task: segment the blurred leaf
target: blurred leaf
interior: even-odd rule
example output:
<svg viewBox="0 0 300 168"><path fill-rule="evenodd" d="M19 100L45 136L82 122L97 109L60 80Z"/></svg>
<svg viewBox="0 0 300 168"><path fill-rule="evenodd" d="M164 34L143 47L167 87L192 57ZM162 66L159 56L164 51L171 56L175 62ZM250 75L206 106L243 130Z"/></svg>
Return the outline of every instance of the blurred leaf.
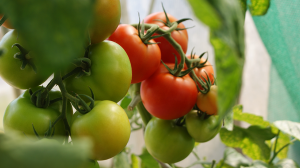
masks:
<svg viewBox="0 0 300 168"><path fill-rule="evenodd" d="M261 15L265 15L267 12L269 8L270 4L270 0L251 0L251 4L249 6L250 11L252 15L256 16Z"/></svg>
<svg viewBox="0 0 300 168"><path fill-rule="evenodd" d="M247 10L247 0L239 0L240 5L244 15L244 17Z"/></svg>
<svg viewBox="0 0 300 168"><path fill-rule="evenodd" d="M218 92L218 113L220 116L220 123L223 119L231 110L233 106L236 102L240 91L242 74L244 61L244 52L245 48L244 37L244 15L239 1L225 0L202 0L197 2L196 0L189 0L190 3L197 17L204 23L210 26L210 41L214 48L217 74ZM206 20L211 20L208 24ZM204 10L207 12L202 12Z"/></svg>
<svg viewBox="0 0 300 168"><path fill-rule="evenodd" d="M228 149L227 147L224 153L224 159L225 163L233 167L247 166L251 164L251 162L244 156L238 152L233 148L228 147Z"/></svg>
<svg viewBox="0 0 300 168"><path fill-rule="evenodd" d="M233 117L233 115L236 110L241 110L239 109L243 107L241 105L237 105L233 107L232 111L225 116L224 121L224 127L228 130L232 131L233 129L234 122Z"/></svg>
<svg viewBox="0 0 300 168"><path fill-rule="evenodd" d="M120 105L125 111L129 119L131 119L135 113L136 111L137 113L136 108L136 107L131 111L127 109L127 108L131 101L132 100L129 94L127 94L122 100Z"/></svg>
<svg viewBox="0 0 300 168"><path fill-rule="evenodd" d="M272 123L278 128L278 129L287 134L299 140L300 140L300 123L290 121L286 120L282 120L280 121L276 121Z"/></svg>
<svg viewBox="0 0 300 168"><path fill-rule="evenodd" d="M271 149L270 148L266 143L265 141L274 138L275 134L273 134L270 127L266 128L262 128L258 126L250 126L250 127L246 129L236 126L235 125L233 131L229 131L224 128L223 127L220 131L220 137L223 143L228 146L230 147L241 148L244 154L248 156L254 160L260 160L267 161L270 157L270 153Z"/></svg>
<svg viewBox="0 0 300 168"><path fill-rule="evenodd" d="M132 168L140 168L140 164L138 158L135 154L131 154L131 158Z"/></svg>
<svg viewBox="0 0 300 168"><path fill-rule="evenodd" d="M252 165L250 166L245 166L247 167L241 166L241 168L269 168L273 167L261 161L254 161Z"/></svg>
<svg viewBox="0 0 300 168"><path fill-rule="evenodd" d="M195 148L199 145L201 144L199 142L195 142L194 148Z"/></svg>
<svg viewBox="0 0 300 168"><path fill-rule="evenodd" d="M76 145L61 145L55 140L44 139L36 142L29 141L28 139L24 139L17 137L11 137L0 133L0 168L15 168L19 167L26 168L63 168L69 167L76 168L81 168L85 167L88 163L88 159L90 155L90 143L87 141L81 141L76 143Z"/></svg>
<svg viewBox="0 0 300 168"><path fill-rule="evenodd" d="M139 156L141 160L141 168L160 168L160 166L158 162L151 156L145 147L144 147L141 155L139 155Z"/></svg>
<svg viewBox="0 0 300 168"><path fill-rule="evenodd" d="M290 159L285 159L281 160L274 165L274 168L299 168L299 165L294 161Z"/></svg>
<svg viewBox="0 0 300 168"><path fill-rule="evenodd" d="M33 0L0 0L0 8L7 14L11 24L18 30L20 36L24 38L29 47L29 50L37 55L36 59L47 67L50 72L66 66L75 58L82 55L83 57L88 25L93 9L93 0L53 0L49 1Z"/></svg>
<svg viewBox="0 0 300 168"><path fill-rule="evenodd" d="M268 127L271 125L268 121L262 120L264 119L260 116L255 115L253 114L247 113L243 113L242 111L243 109L241 105L239 105L234 108L234 120L237 120L246 122L252 125L257 125L263 127Z"/></svg>
<svg viewBox="0 0 300 168"><path fill-rule="evenodd" d="M284 146L290 142L290 137L288 135L281 132L280 133L277 141L276 150L277 148L276 152ZM281 151L277 156L279 159L283 159L287 158L288 152L288 147L287 147L282 150ZM273 144L272 149L273 151L274 146Z"/></svg>
<svg viewBox="0 0 300 168"><path fill-rule="evenodd" d="M235 168L225 163L224 160L220 160L219 163L216 164L215 168ZM210 168L210 167L209 166L209 168Z"/></svg>
<svg viewBox="0 0 300 168"><path fill-rule="evenodd" d="M112 167L117 168L131 168L131 166L129 162L128 157L126 152L123 151L121 152L115 156L113 158L113 164L114 166Z"/></svg>
<svg viewBox="0 0 300 168"><path fill-rule="evenodd" d="M221 19L217 13L216 9L206 0L188 0L196 16L200 20L205 24L211 28L216 29L220 27L222 22Z"/></svg>

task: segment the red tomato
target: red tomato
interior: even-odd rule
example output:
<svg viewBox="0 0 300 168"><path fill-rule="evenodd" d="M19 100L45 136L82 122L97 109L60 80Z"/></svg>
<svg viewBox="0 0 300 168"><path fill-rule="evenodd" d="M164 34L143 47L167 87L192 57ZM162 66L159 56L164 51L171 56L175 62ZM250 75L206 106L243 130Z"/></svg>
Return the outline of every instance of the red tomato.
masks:
<svg viewBox="0 0 300 168"><path fill-rule="evenodd" d="M216 115L218 113L217 102L217 87L216 85L212 85L210 88L210 91L206 94L202 94L200 91L197 98L197 105L200 110L210 115Z"/></svg>
<svg viewBox="0 0 300 168"><path fill-rule="evenodd" d="M175 63L175 58L174 54L176 54L178 62L181 60L180 55L172 45L163 37L160 37L155 39L161 51L162 58L161 58L164 63ZM171 34L172 38L180 45L184 53L186 53L188 45L188 35L186 30L174 30ZM144 20L145 23L153 24L157 24L161 28L165 30L169 29L170 28L163 23L157 20L163 20L161 21L166 22L166 18L164 12L158 12L148 15ZM176 18L169 14L167 14L168 17L170 22L174 22L178 20ZM181 23L179 23L177 28L183 29L186 27Z"/></svg>
<svg viewBox="0 0 300 168"><path fill-rule="evenodd" d="M207 81L208 79L206 75L206 72L212 84L214 84L214 72L213 67L208 60L204 65L205 65L205 67L199 68L195 68L194 71L197 77L198 77L204 80L204 77ZM200 63L206 62L205 61L206 59L205 58L201 58ZM197 82L198 85L200 89L203 89L200 83ZM186 55L188 56L186 57L190 59L191 57L190 55ZM195 58L196 58L200 57L196 55Z"/></svg>
<svg viewBox="0 0 300 168"><path fill-rule="evenodd" d="M149 113L158 118L168 120L175 119L183 116L189 112L192 109L196 102L197 96L198 91L195 83L189 75L186 75L182 77L178 77L171 75L162 63L160 68L149 78L142 82L141 87L141 95L142 101L145 107Z"/></svg>
<svg viewBox="0 0 300 168"><path fill-rule="evenodd" d="M149 44L147 45L143 43L143 42L138 35L138 30L133 27L134 26L124 24L120 24L116 30L108 39L117 43L125 50L130 60L130 61L132 68L132 78L131 83L138 83L148 78L149 77L159 68L161 56L160 50L157 44ZM149 41L151 43L155 43L154 39Z"/></svg>

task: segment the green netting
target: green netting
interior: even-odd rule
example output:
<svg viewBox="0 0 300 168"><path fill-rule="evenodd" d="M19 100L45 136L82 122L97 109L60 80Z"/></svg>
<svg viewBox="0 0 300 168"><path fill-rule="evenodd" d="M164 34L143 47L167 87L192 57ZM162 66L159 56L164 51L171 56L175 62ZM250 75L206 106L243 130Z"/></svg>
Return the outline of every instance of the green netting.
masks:
<svg viewBox="0 0 300 168"><path fill-rule="evenodd" d="M270 121L281 120L290 120L300 122L300 9L299 11L300 4L300 0L291 0L287 1L279 0L272 0L267 14L263 16L253 17L255 23L258 31L272 60L272 64L270 74L270 84L268 118ZM292 158L300 164L300 143L290 146L290 158Z"/></svg>

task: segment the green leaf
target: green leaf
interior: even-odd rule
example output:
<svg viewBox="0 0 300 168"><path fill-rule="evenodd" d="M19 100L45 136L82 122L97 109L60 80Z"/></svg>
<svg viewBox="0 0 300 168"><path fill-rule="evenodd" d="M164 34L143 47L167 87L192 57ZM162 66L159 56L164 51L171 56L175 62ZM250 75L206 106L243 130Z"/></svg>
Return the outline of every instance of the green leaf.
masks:
<svg viewBox="0 0 300 168"><path fill-rule="evenodd" d="M15 168L19 167L26 168L54 168L64 168L69 167L76 168L80 168L84 167L89 164L88 156L90 156L91 150L89 141L82 141L74 143L74 145L63 145L55 140L43 139L39 141L33 142L26 139L14 136L8 136L0 133L0 168Z"/></svg>
<svg viewBox="0 0 300 168"><path fill-rule="evenodd" d="M220 160L219 163L217 163L215 168L236 168L232 166L231 166L224 162L224 160ZM209 166L209 168L210 168L210 167Z"/></svg>
<svg viewBox="0 0 300 168"><path fill-rule="evenodd" d="M123 108L127 115L130 120L137 111L136 107L132 110L128 110L127 108L131 101L132 100L129 94L127 94L122 100L120 106Z"/></svg>
<svg viewBox="0 0 300 168"><path fill-rule="evenodd" d="M269 168L273 167L261 161L254 161L252 165L248 167L249 166L245 167L241 166L241 168Z"/></svg>
<svg viewBox="0 0 300 168"><path fill-rule="evenodd" d="M247 113L243 113L242 111L243 109L241 105L237 105L239 106L235 106L234 111L234 120L237 120L246 122L252 125L257 125L263 127L268 127L271 125L268 121L262 120L264 119L260 116L255 115L253 114Z"/></svg>
<svg viewBox="0 0 300 168"><path fill-rule="evenodd" d="M140 164L139 161L138 156L134 155L136 154L131 154L131 158L132 168L140 168Z"/></svg>
<svg viewBox="0 0 300 168"><path fill-rule="evenodd" d="M251 4L249 6L250 11L252 15L256 16L261 15L265 15L267 12L269 8L270 4L270 0L251 0Z"/></svg>
<svg viewBox="0 0 300 168"><path fill-rule="evenodd" d="M282 159L284 160L280 160L280 161L276 163L274 167L277 168L299 168L299 165L294 161L290 159Z"/></svg>
<svg viewBox="0 0 300 168"><path fill-rule="evenodd" d="M239 0L240 5L242 10L244 14L244 16L247 10L247 0Z"/></svg>
<svg viewBox="0 0 300 168"><path fill-rule="evenodd" d="M144 146L142 154L140 155L139 156L141 160L141 168L160 168L160 166L158 162L151 156L145 147Z"/></svg>
<svg viewBox="0 0 300 168"><path fill-rule="evenodd" d="M282 120L280 121L276 121L272 123L278 128L278 129L287 134L297 139L298 140L300 140L300 123L290 121L286 120Z"/></svg>
<svg viewBox="0 0 300 168"><path fill-rule="evenodd" d="M251 164L251 162L244 156L235 150L235 149L229 147L227 148L226 149L224 153L224 163L233 167L247 166Z"/></svg>
<svg viewBox="0 0 300 168"><path fill-rule="evenodd" d="M290 137L288 135L281 132L280 133L277 141L276 150L277 148L276 152L284 146L290 142ZM288 149L290 148L287 147L285 148L279 153L278 153L277 157L280 159L288 158L287 157L288 153ZM272 147L272 151L274 148L274 144Z"/></svg>
<svg viewBox="0 0 300 168"><path fill-rule="evenodd" d="M121 152L114 157L113 158L113 162L114 168L131 168L127 154L125 151L123 151Z"/></svg>
<svg viewBox="0 0 300 168"><path fill-rule="evenodd" d="M214 29L220 28L222 21L217 12L215 8L206 0L188 0L193 10L195 15L205 24L211 28Z"/></svg>
<svg viewBox="0 0 300 168"><path fill-rule="evenodd" d="M18 31L19 35L25 40L28 45L28 49L36 55L35 59L48 68L47 71L55 71L58 69L65 67L70 64L73 59L84 55L84 50L86 43L87 30L89 21L92 15L93 1L89 0L81 1L83 0L53 0L49 1L33 0L0 0L0 7L8 16L11 23Z"/></svg>
<svg viewBox="0 0 300 168"><path fill-rule="evenodd" d="M220 136L223 143L228 146L231 147L241 148L244 154L248 156L254 160L260 160L267 161L270 157L270 153L271 149L270 148L266 143L265 141L271 139L275 137L275 134L273 134L270 127L266 128L262 128L258 126L250 126L250 127L246 129L236 126L235 125L233 131L229 131L224 128L223 127L220 131Z"/></svg>
<svg viewBox="0 0 300 168"><path fill-rule="evenodd" d="M224 121L224 127L228 130L232 131L233 129L234 122L233 117L233 115L234 111L239 110L239 107L241 106L234 106L231 112L230 112L225 116Z"/></svg>

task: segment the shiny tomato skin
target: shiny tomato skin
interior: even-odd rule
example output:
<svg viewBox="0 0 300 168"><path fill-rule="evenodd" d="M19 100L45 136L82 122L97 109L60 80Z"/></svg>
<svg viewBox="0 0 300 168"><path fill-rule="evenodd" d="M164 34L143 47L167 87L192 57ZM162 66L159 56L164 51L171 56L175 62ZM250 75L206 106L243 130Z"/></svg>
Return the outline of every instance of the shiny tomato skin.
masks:
<svg viewBox="0 0 300 168"><path fill-rule="evenodd" d="M81 138L85 137L92 139L93 149L93 155L92 159L99 160L105 160L110 158L116 155L123 150L127 143L129 139L131 130L129 120L123 108L116 103L111 101L106 100L104 101L95 101L95 106L91 111L86 114L81 114L77 112L73 115L77 117L73 121L71 128L71 135L72 139Z"/></svg>
<svg viewBox="0 0 300 168"><path fill-rule="evenodd" d="M20 132L21 135L32 136L36 136L33 130L32 125L33 124L38 134L42 137L49 128L50 121L53 123L62 112L62 102L61 100L51 104L46 108L38 108L31 102L30 97L29 91L27 90L16 99L11 102L7 107L4 114L3 120L3 124L5 132L16 131ZM59 138L61 136L66 136L65 128L62 119L55 125L55 130L54 136ZM49 91L50 100L52 100L61 97L61 92L57 91ZM67 110L67 119L69 124L73 113L71 105L72 104L68 103ZM32 89L35 91L40 87Z"/></svg>
<svg viewBox="0 0 300 168"><path fill-rule="evenodd" d="M175 63L175 58L174 53L176 56L179 63L181 59L180 55L172 45L163 37L158 37L160 38L155 38L155 40L158 44L159 47L161 51L161 58L164 63ZM171 37L180 45L184 53L188 52L187 51L188 45L188 35L187 30L176 30L171 33ZM160 28L167 30L170 29L161 22L156 20L161 20L165 22L166 22L166 18L164 12L156 12L158 13L153 13L145 17L144 20L145 23L153 24L157 24ZM169 14L167 14L168 18L169 18L170 22L174 22L178 20L176 18ZM183 23L179 23L177 28L184 29L185 27Z"/></svg>
<svg viewBox="0 0 300 168"><path fill-rule="evenodd" d="M156 118L152 118L149 122L146 127L144 136L146 148L152 156L162 162L167 163L175 163L180 161L187 157L192 151L194 146L195 141L188 133L185 127L175 125L173 120L164 120Z"/></svg>
<svg viewBox="0 0 300 168"><path fill-rule="evenodd" d="M195 104L197 99L197 93L198 93L196 85L189 75L186 75L182 77L176 77L169 73L162 63L159 69L149 78L145 80L141 83L141 98L143 103L145 107L149 112L149 113L158 118L168 120L175 119L183 116L191 110ZM170 67L174 66L174 64L168 66Z"/></svg>
<svg viewBox="0 0 300 168"><path fill-rule="evenodd" d="M160 50L157 44L149 44L147 45L143 43L143 42L138 35L138 33L137 29L136 29L130 25L124 24L120 24L116 30L108 39L117 43L125 50L130 60L130 61L132 68L132 79L131 83L138 83L146 79L152 75L158 68L160 64L161 55ZM151 43L155 43L154 39L149 41Z"/></svg>
<svg viewBox="0 0 300 168"><path fill-rule="evenodd" d="M49 78L52 72L45 72L45 67L43 67L41 63L35 60L36 55L32 53L28 53L32 57L31 59L37 70L37 74L30 65L27 64L25 68L21 70L22 61L13 57L15 54L21 51L16 47L12 47L13 44L17 43L21 45L22 47L26 48L26 43L22 37L18 35L17 30L11 30L3 36L0 42L0 47L5 53L0 56L0 75L3 80L7 83L13 87L20 89L26 89L30 88L35 87L41 84Z"/></svg>
<svg viewBox="0 0 300 168"><path fill-rule="evenodd" d="M105 40L103 42L92 45L90 50L89 57L91 60L91 72L90 76L82 76L78 78L74 75L64 80L65 85L68 92L70 93L85 94L90 96L91 94L89 87L91 88L95 96L95 100L111 100L117 102L121 100L126 94L129 88L132 76L132 74L130 62L126 53L121 46L114 42Z"/></svg>
<svg viewBox="0 0 300 168"><path fill-rule="evenodd" d="M7 20L1 25L4 26L6 28L10 29L14 29L14 27L10 24L9 20ZM0 14L0 19L2 19L3 15L4 14Z"/></svg>
<svg viewBox="0 0 300 168"><path fill-rule="evenodd" d="M186 119L185 121L187 129L189 133L194 139L196 142L200 142L200 143L209 141L210 140L214 138L218 133L221 128L222 124L219 124L216 128L212 128L217 124L218 120L218 116L215 116L213 115L206 119L200 117L197 113L198 112L194 110L192 111L186 115Z"/></svg>
<svg viewBox="0 0 300 168"><path fill-rule="evenodd" d="M208 79L209 78L212 84L214 84L214 72L213 67L209 61L208 60L205 64L204 63L205 67L199 68L194 68L194 71L197 77L203 79L204 83L204 77L207 81ZM205 58L201 58L200 60L200 64L201 63L205 62L206 59ZM203 88L200 83L197 83L197 84L202 91ZM189 59L192 57L189 55L187 55L187 58ZM196 56L193 58L197 58L200 56ZM206 73L208 76L208 77L207 79Z"/></svg>
<svg viewBox="0 0 300 168"><path fill-rule="evenodd" d="M209 92L206 94L202 94L200 91L198 94L197 101L197 105L198 107L201 111L206 113L210 115L216 115L218 114L217 99L217 87L216 85L212 85Z"/></svg>
<svg viewBox="0 0 300 168"><path fill-rule="evenodd" d="M121 9L120 0L96 0L95 2L94 9L94 13L93 17L91 21L90 30L89 32L92 44L95 44L101 42L110 36L114 31L117 27L120 22L121 14Z"/></svg>

